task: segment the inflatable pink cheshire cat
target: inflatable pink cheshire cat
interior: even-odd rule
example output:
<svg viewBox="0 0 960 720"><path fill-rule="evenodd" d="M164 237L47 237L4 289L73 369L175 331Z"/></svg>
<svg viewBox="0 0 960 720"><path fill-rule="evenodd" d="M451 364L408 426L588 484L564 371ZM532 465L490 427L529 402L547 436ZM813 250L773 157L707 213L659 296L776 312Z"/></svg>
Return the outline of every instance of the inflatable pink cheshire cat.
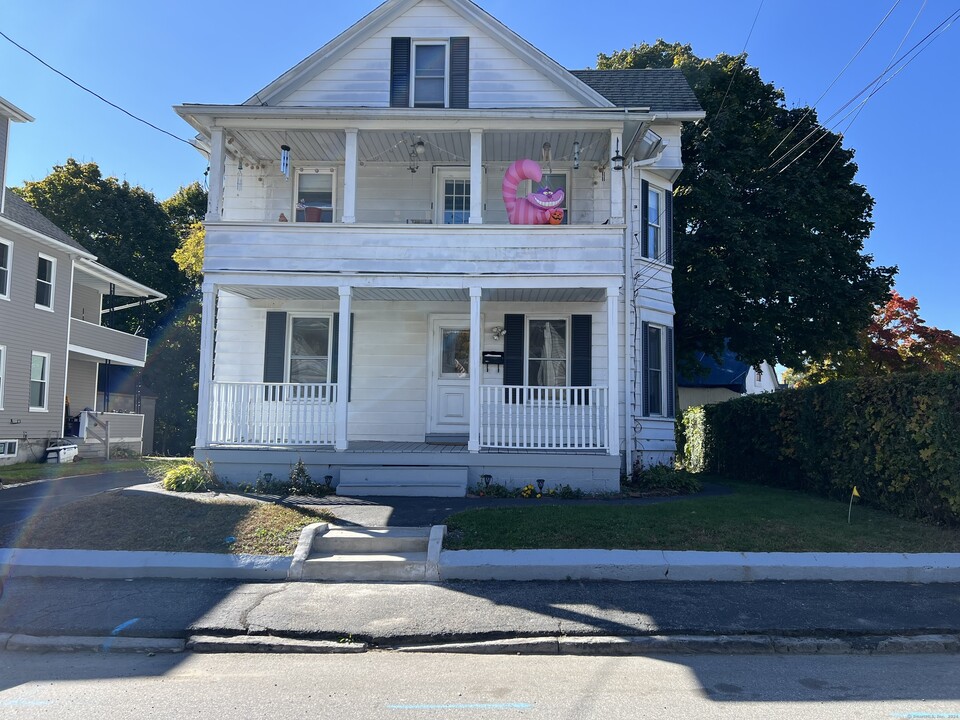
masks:
<svg viewBox="0 0 960 720"><path fill-rule="evenodd" d="M562 221L563 210L560 206L565 198L562 188L555 191L540 189L522 198L517 198L517 189L520 181L529 179L538 184L542 178L542 170L537 163L530 159L516 160L509 166L505 174L502 186L502 194L510 224L558 224Z"/></svg>

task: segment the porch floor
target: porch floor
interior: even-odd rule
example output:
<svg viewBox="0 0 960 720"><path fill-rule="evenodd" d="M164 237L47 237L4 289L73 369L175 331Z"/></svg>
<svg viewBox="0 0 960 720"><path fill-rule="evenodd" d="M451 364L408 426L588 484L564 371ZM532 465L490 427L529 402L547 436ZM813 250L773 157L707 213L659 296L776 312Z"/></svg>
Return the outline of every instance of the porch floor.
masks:
<svg viewBox="0 0 960 720"><path fill-rule="evenodd" d="M221 444L212 443L210 448L220 448L279 449L297 451L337 452L337 454L365 453L438 454L469 454L466 443L409 442L358 440L349 442L349 447L343 451L335 451L333 445L288 445L282 446L260 445L256 446ZM607 455L606 450L579 449L567 450L560 448L526 449L497 448L480 448L480 454L534 454Z"/></svg>

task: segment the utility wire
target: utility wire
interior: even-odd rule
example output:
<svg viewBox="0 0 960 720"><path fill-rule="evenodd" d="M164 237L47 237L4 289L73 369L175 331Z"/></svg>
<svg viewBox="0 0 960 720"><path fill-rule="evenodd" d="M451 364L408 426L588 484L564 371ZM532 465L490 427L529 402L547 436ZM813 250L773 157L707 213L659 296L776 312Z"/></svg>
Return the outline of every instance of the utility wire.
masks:
<svg viewBox="0 0 960 720"><path fill-rule="evenodd" d="M902 0L896 0L873 31L830 84L817 99L807 110L801 118L770 152L771 157L780 147L796 130L810 114L820 102L829 92L839 80L850 66L868 45L890 16Z"/></svg>
<svg viewBox="0 0 960 720"><path fill-rule="evenodd" d="M202 148L193 142L177 136L130 112L83 85L48 63L1 31L0 36L24 52L49 69L84 91L92 95L108 105L120 111L135 120L174 139L184 143L195 149L205 152Z"/></svg>

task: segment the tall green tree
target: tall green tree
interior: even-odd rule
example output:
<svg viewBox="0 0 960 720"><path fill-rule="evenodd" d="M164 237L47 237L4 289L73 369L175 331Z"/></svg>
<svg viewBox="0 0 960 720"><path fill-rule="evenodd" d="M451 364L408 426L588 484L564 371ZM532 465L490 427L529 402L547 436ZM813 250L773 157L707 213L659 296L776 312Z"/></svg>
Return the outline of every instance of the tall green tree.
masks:
<svg viewBox="0 0 960 720"><path fill-rule="evenodd" d="M740 358L755 365L765 360L792 366L855 346L876 305L885 299L897 268L876 266L862 247L871 230L873 199L855 179L857 167L841 138L825 130L809 107L787 108L783 92L761 78L758 69L747 64L746 54L705 59L694 56L690 45L660 41L598 56L597 68L680 68L706 113L706 120L683 127L684 170L675 184L675 253L674 280L678 358L689 360L697 350L718 356L727 341Z"/></svg>
<svg viewBox="0 0 960 720"><path fill-rule="evenodd" d="M166 295L168 299L133 312L128 311L104 318L104 322L132 333L138 326L151 338L163 330L181 297L190 291L192 285L171 259L180 239L166 211L150 192L112 177L104 177L96 163L79 163L70 157L64 165L56 165L47 177L14 189L20 196L98 257L103 264Z"/></svg>

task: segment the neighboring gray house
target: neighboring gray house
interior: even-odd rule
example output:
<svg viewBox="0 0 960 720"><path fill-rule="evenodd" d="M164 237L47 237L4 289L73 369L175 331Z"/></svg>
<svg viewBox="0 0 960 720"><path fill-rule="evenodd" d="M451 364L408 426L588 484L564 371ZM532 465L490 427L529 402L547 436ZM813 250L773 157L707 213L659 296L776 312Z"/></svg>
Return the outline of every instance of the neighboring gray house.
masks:
<svg viewBox="0 0 960 720"><path fill-rule="evenodd" d="M73 425L78 431L81 455L103 455L103 445L93 436L104 435L108 421L111 441L139 452L143 444L143 415L132 413L96 413L98 363L143 366L146 358L147 339L101 326L104 296L129 298L120 305L128 307L161 299L165 296L96 262L97 257L4 186L10 122L31 122L32 118L0 97L0 237L0 465L42 459L49 442L62 437L70 427L70 417L81 416Z"/></svg>
<svg viewBox="0 0 960 720"><path fill-rule="evenodd" d="M177 109L210 153L209 203L206 226L196 458L213 462L222 476L244 483L262 472L286 474L299 457L317 478L330 475L344 494L462 494L483 476L513 487L543 479L592 491L616 490L625 467L667 462L675 455L672 266L672 188L681 170L681 126L705 116L679 69L569 72L469 0L389 0L240 105L180 105Z"/></svg>
<svg viewBox="0 0 960 720"><path fill-rule="evenodd" d="M678 408L681 412L690 407L726 401L743 395L779 391L782 387L774 367L768 362L762 363L758 371L748 363L738 360L736 354L725 348L719 362L702 352L697 354L697 361L701 368L701 373L695 376L689 376L679 373L677 377L678 399Z"/></svg>

